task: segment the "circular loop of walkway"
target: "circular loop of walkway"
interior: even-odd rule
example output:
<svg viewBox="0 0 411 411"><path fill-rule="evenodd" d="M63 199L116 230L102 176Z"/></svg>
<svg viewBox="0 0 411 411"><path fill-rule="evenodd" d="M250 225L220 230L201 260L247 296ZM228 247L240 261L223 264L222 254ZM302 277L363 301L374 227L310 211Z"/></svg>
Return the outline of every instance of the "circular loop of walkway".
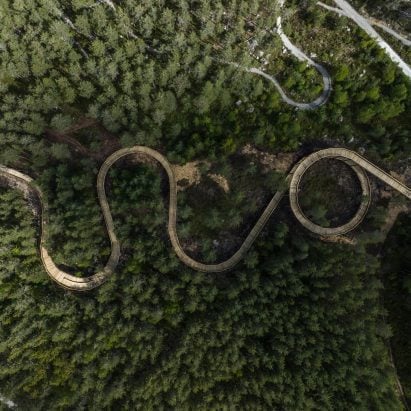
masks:
<svg viewBox="0 0 411 411"><path fill-rule="evenodd" d="M368 208L371 191L365 171L373 175L411 200L411 189L401 182L355 152L341 148L332 148L319 151L308 156L295 166L286 178L287 185L277 191L237 251L224 262L217 264L204 264L193 259L185 253L178 239L176 223L177 217L177 185L172 166L164 156L157 151L142 145L118 150L107 158L100 168L97 179L97 193L111 244L111 253L104 269L89 277L83 278L76 277L59 269L50 256L46 247L48 219L47 203L40 189L30 177L16 170L0 165L0 177L6 180L10 186L20 190L27 196L35 194L38 198L40 204L39 215L41 223L40 246L40 254L45 270L52 279L61 286L68 289L78 291L86 291L97 287L106 281L115 271L121 254L120 244L116 236L114 224L105 191L105 182L108 171L117 161L126 156L138 153L153 157L165 170L169 180L169 206L168 231L172 247L181 261L188 266L196 270L210 273L230 270L243 258L267 223L271 215L275 211L288 188L290 189L290 196L291 206L298 221L310 231L325 236L340 234L346 233L356 227L362 219ZM315 225L304 216L298 203L298 187L304 173L311 165L324 158L335 158L343 161L351 166L360 180L364 195L364 199L355 217L348 223L341 227L329 229Z"/></svg>
<svg viewBox="0 0 411 411"><path fill-rule="evenodd" d="M296 165L292 172L292 177L290 183L289 192L290 204L293 212L298 221L307 229L313 233L322 236L336 236L345 234L355 229L363 220L369 208L371 201L371 189L369 179L367 175L362 168L347 158L323 151L312 154L305 158ZM350 221L343 225L336 227L324 227L316 224L306 217L299 204L299 186L305 173L315 164L327 158L332 158L341 161L347 165L355 172L361 187L362 193L362 197L360 205L355 214Z"/></svg>

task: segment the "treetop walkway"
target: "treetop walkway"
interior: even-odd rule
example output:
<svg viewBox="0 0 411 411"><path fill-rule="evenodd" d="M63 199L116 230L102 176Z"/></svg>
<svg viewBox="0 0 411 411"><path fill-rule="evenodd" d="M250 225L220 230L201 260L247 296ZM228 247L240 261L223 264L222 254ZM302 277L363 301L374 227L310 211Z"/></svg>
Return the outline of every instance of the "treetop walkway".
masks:
<svg viewBox="0 0 411 411"><path fill-rule="evenodd" d="M173 249L181 261L192 269L210 273L216 273L230 270L241 261L256 239L288 190L292 211L299 222L311 232L323 236L333 236L345 234L358 226L362 221L368 209L371 199L371 191L369 182L366 172L376 177L409 199L411 199L411 189L385 171L355 152L342 148L331 148L318 151L304 158L294 166L286 178L286 185L275 193L271 200L237 251L227 260L217 264L205 264L197 261L187 255L180 244L177 232L177 182L171 165L165 157L156 150L143 146L136 146L117 150L104 161L99 171L97 179L97 193L111 245L111 253L104 269L91 276L84 278L74 276L58 268L50 256L46 247L48 216L47 204L43 197L41 190L34 182L32 178L16 170L0 165L0 176L7 181L9 185L22 191L27 195L34 194L38 197L40 205L39 211L41 224L40 245L40 255L45 269L49 276L61 286L71 290L80 291L86 291L97 287L107 280L109 276L113 274L118 264L121 253L120 244L115 233L115 229L109 205L106 197L105 184L107 174L111 167L119 160L127 156L135 154L143 154L156 160L163 167L167 174L169 182L169 203L168 232ZM315 163L326 158L331 158L342 161L351 167L358 177L363 192L362 201L359 208L353 218L347 223L339 227L329 228L316 225L305 216L300 207L298 198L299 190L299 185L305 172Z"/></svg>

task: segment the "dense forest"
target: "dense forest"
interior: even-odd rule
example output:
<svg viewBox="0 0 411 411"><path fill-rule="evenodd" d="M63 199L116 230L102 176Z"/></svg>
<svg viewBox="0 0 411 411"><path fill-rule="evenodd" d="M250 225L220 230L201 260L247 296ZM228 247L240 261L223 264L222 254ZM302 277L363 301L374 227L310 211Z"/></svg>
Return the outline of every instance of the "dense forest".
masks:
<svg viewBox="0 0 411 411"><path fill-rule="evenodd" d="M49 248L58 265L77 276L89 276L105 264L110 250L95 189L97 171L107 155L119 148L140 144L158 149L174 164L198 163L199 183L186 186L179 194L179 232L188 253L209 263L233 254L271 195L283 184L288 165L316 149L336 145L358 150L382 166L403 173L410 155L410 82L377 45L354 24L316 6L316 1L287 1L284 10L266 0L138 1L0 1L0 162L32 176L42 189L50 209ZM30 210L35 204L4 184L0 184L0 395L11 399L23 410L75 409L212 410L403 410L388 348L391 337L394 359L406 364L406 350L398 347L409 335L409 328L400 327L395 305L395 298L405 303L408 268L390 264L406 253L407 233L396 228L390 241L401 241L403 252L387 243L382 266L378 257L386 203L377 196L365 225L348 242L327 243L307 233L293 218L285 199L243 262L234 271L218 274L203 274L184 267L172 251L167 234L167 184L158 168L142 157L119 162L108 175L107 192L122 250L119 269L105 284L91 293L77 294L60 289L47 277L38 254L39 220ZM240 68L259 66L275 76L290 96L299 101L311 101L323 91L319 72L287 53L273 27L281 11L287 36L330 71L334 87L328 103L313 111L302 111L284 103L276 89L263 78ZM291 154L292 162L278 169L243 151L247 143L265 155ZM318 194L305 200L312 217L336 219ZM346 192L335 192L335 210L342 208L346 194L355 197L355 186ZM397 368L400 377L409 388L409 369ZM319 189L335 189L331 173ZM216 182L215 176L227 182L227 187Z"/></svg>
<svg viewBox="0 0 411 411"><path fill-rule="evenodd" d="M410 342L411 326L409 319L411 316L411 258L408 252L410 242L411 220L410 215L404 215L399 218L390 235L384 247L383 259L382 276L385 287L383 295L384 303L387 310L387 319L391 327L392 339L391 337L392 354L397 365L398 373L405 396L408 402L411 401L411 349Z"/></svg>

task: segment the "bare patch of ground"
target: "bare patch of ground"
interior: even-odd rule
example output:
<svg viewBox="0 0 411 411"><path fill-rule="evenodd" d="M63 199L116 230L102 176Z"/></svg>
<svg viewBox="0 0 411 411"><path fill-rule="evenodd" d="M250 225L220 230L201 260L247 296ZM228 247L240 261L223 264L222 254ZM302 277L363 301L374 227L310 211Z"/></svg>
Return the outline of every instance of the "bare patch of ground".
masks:
<svg viewBox="0 0 411 411"><path fill-rule="evenodd" d="M204 164L209 166L210 164L204 161L193 161L195 162L190 162L183 165L172 165L173 170L177 184L178 191L183 191L191 186L196 185L200 183L202 177L200 169L200 165ZM223 176L219 174L210 173L206 175L219 186L225 193L229 192L230 188L228 180Z"/></svg>
<svg viewBox="0 0 411 411"><path fill-rule="evenodd" d="M172 165L173 171L177 185L178 191L182 191L191 186L199 183L201 179L201 173L199 169L199 165L203 162L197 161L193 162L189 162L182 166L178 165Z"/></svg>
<svg viewBox="0 0 411 411"><path fill-rule="evenodd" d="M296 155L293 153L283 153L273 154L261 151L257 149L249 144L248 144L241 149L241 154L251 156L257 159L264 168L265 173L273 170L281 172L287 172L296 161Z"/></svg>
<svg viewBox="0 0 411 411"><path fill-rule="evenodd" d="M200 252L201 248L201 244L199 240L193 239L181 239L180 241L182 245L185 252L188 253L192 255L196 255Z"/></svg>
<svg viewBox="0 0 411 411"><path fill-rule="evenodd" d="M222 188L225 193L227 193L230 191L230 187L228 181L224 176L217 174L211 174L211 173L207 175L218 185Z"/></svg>
<svg viewBox="0 0 411 411"><path fill-rule="evenodd" d="M131 165L140 164L150 165L155 167L158 166L158 162L153 158L146 155L142 153L134 153L134 154L125 159L124 161Z"/></svg>
<svg viewBox="0 0 411 411"><path fill-rule="evenodd" d="M336 243L343 244L352 245L352 246L357 244L357 242L355 239L349 238L345 236L331 236L327 237L320 237L320 240L324 242L332 243Z"/></svg>

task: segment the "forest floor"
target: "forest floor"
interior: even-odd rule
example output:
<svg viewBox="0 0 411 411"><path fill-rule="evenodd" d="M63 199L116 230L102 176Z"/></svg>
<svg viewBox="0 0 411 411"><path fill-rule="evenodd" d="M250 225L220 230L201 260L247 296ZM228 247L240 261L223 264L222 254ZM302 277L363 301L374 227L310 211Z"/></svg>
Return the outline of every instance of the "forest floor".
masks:
<svg viewBox="0 0 411 411"><path fill-rule="evenodd" d="M285 173L289 171L297 158L296 153L277 153L275 154L259 150L250 144L248 144L239 150L240 154L250 158L252 162L255 159L262 167L262 172L265 173L272 171L282 172ZM178 190L182 191L194 185L199 184L204 180L200 169L202 165L212 169L212 164L207 161L194 161L181 165L172 165L176 180L178 184ZM221 174L209 172L206 175L218 185L227 194L230 190L230 181Z"/></svg>
<svg viewBox="0 0 411 411"><path fill-rule="evenodd" d="M113 135L101 124L94 119L86 118L80 118L77 122L68 128L60 131L53 129L46 129L44 134L46 138L52 142L68 145L73 151L84 156L90 157L98 161L102 161L115 151L119 149L121 145L117 137ZM88 148L86 144L81 141L89 142L92 134L100 140L99 149L95 150Z"/></svg>
<svg viewBox="0 0 411 411"><path fill-rule="evenodd" d="M275 154L259 150L251 145L247 144L241 149L241 153L245 155L256 159L264 168L266 172L270 171L287 172L291 169L292 165L297 161L296 153L277 153Z"/></svg>
<svg viewBox="0 0 411 411"><path fill-rule="evenodd" d="M355 214L361 203L361 199L362 191L358 179L352 169L342 162L338 162L331 160L325 160L312 166L305 174L301 182L300 204L303 212L316 224L334 227L340 226L350 220Z"/></svg>

